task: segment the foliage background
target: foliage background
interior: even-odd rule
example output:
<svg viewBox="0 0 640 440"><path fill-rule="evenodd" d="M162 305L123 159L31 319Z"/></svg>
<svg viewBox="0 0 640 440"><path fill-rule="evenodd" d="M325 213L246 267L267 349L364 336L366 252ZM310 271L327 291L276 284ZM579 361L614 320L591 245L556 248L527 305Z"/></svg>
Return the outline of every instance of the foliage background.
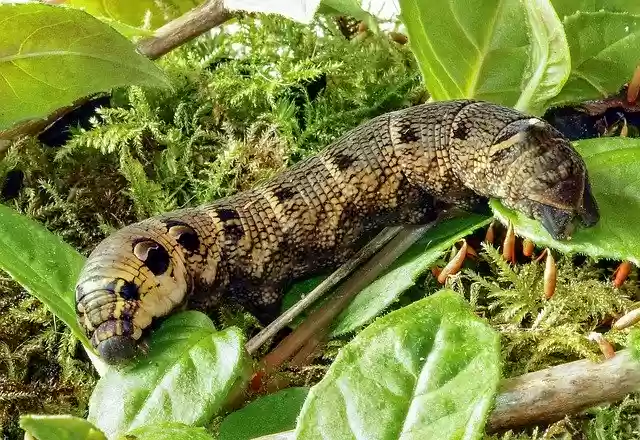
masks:
<svg viewBox="0 0 640 440"><path fill-rule="evenodd" d="M358 31L355 23L320 18L309 27L280 18L262 16L222 27L211 38L186 45L163 58L160 64L169 74L174 90L170 92L133 87L116 91L85 128L75 127L66 143L47 135L18 141L9 147L0 163L3 202L43 223L86 255L108 233L128 223L178 207L192 206L245 189L327 145L347 130L379 114L426 101L417 66L409 49L385 36ZM505 375L514 375L570 360L597 356L598 348L583 336L604 324L605 318L639 300L636 274L620 289L611 288L609 266L598 262L560 258L558 302L541 302L542 264L529 263L510 268L493 248L488 247L477 262L452 281L452 287L460 292L501 332ZM5 438L21 437L15 418L19 412L69 413L84 416L88 397L96 378L71 334L49 312L8 277L0 278L0 423ZM586 415L567 419L554 425L491 437L517 439L583 438L594 439L639 437L640 400L630 397L620 404L590 411ZM315 382L343 341L333 342L309 369L291 373L301 386ZM402 301L408 301L439 289L431 276L425 277ZM240 323L249 331L255 323L250 317L236 311L221 311L218 321Z"/></svg>

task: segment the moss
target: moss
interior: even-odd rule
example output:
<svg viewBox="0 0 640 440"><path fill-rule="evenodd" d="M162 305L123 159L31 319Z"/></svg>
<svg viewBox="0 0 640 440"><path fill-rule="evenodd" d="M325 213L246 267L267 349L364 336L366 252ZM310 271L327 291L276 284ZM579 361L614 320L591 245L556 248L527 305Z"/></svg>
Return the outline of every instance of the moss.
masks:
<svg viewBox="0 0 640 440"><path fill-rule="evenodd" d="M71 332L57 321L45 307L14 282L3 275L0 279L0 343L0 428L7 439L18 435L17 415L27 413L65 413L84 416L88 399L95 380L88 364L77 357L78 342Z"/></svg>
<svg viewBox="0 0 640 440"><path fill-rule="evenodd" d="M555 293L550 300L545 300L543 283L544 261L538 262L533 261L512 265L506 262L499 251L491 246L485 246L481 256L481 264L476 265L483 271L482 275L471 269L466 270L454 284L454 288L467 296L501 334L506 376L522 374L559 363L585 358L598 359L599 354L598 345L586 338L593 331L607 329L612 317L631 308L640 291L633 281L624 284L622 288L614 288L597 262L587 259L576 265L574 257L556 255L557 277ZM610 331L605 336L620 349L624 338L620 338L620 332Z"/></svg>
<svg viewBox="0 0 640 440"><path fill-rule="evenodd" d="M1 180L19 170L23 176L21 189L3 201L47 226L85 254L112 230L147 216L185 206L193 206L246 189L324 147L347 130L379 114L422 102L425 97L416 65L409 50L381 35L362 34L348 40L335 22L322 20L306 27L278 18L260 16L257 20L240 21L174 51L159 61L170 77L172 90L148 90L137 86L115 91L110 97L111 105L100 109L90 120L89 128L72 128L72 138L60 147L48 147L34 138L15 142L0 163ZM570 258L559 258L559 288L551 302L541 300L542 266L533 262L512 267L503 262L494 248L486 247L479 263L452 280L452 287L463 293L502 334L505 375L513 375L566 361L598 355L597 347L583 336L603 326L612 314L628 307L639 294L634 280L618 290L609 285L605 266L592 261L578 265ZM84 415L95 375L70 334L45 308L9 279L0 278L0 422L5 438L19 438L16 414L30 411ZM558 438L578 432L584 439L631 438L639 401L631 397L623 402L548 426L492 437L504 439L543 439ZM312 366L282 373L296 384L309 385L318 380L345 341L337 340L326 346ZM236 324L250 329L256 322L238 310L224 309L215 318L222 325ZM619 345L625 335L610 333L606 335ZM437 286L429 276L423 284L433 291ZM423 295L423 287L411 290Z"/></svg>

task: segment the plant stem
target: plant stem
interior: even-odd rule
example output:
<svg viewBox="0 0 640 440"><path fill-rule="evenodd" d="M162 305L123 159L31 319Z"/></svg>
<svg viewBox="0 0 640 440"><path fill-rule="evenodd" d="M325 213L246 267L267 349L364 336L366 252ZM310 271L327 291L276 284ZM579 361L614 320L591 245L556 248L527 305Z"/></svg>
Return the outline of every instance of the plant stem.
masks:
<svg viewBox="0 0 640 440"><path fill-rule="evenodd" d="M222 0L209 0L179 17L169 22L155 31L154 36L141 40L138 44L138 50L150 59L156 59L188 41L225 22L232 18L233 14L224 7Z"/></svg>

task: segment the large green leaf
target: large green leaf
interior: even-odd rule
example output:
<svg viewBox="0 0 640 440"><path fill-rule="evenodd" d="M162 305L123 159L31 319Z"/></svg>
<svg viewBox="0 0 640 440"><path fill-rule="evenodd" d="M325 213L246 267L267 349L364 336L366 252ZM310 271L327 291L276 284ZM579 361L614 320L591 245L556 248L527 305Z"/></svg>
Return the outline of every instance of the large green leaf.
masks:
<svg viewBox="0 0 640 440"><path fill-rule="evenodd" d="M92 347L78 323L75 310L75 300L74 287L85 260L83 256L59 237L47 230L44 226L0 203L0 268L5 271L14 279L49 308L53 314L64 322L83 343L88 348Z"/></svg>
<svg viewBox="0 0 640 440"><path fill-rule="evenodd" d="M312 388L302 410L296 429L296 438L307 440L332 438L341 439L479 439L500 378L500 360L499 337L485 322L476 316L463 298L451 291L442 291L380 318L355 337L347 346L343 347L322 381Z"/></svg>
<svg viewBox="0 0 640 440"><path fill-rule="evenodd" d="M39 440L106 440L105 435L97 428L87 420L72 416L66 415L28 415L20 417L20 427L33 437Z"/></svg>
<svg viewBox="0 0 640 440"><path fill-rule="evenodd" d="M601 218L596 226L589 228L580 228L573 235L570 241L556 241L547 232L538 221L532 220L519 213L509 210L495 200L490 203L497 217L504 222L508 220L513 221L517 235L532 239L536 244L557 249L565 253L582 253L595 257L611 258L619 260L629 260L640 266L640 195L639 189L640 163L640 140L627 138L600 138L577 142L575 146L586 162L593 192L599 207Z"/></svg>
<svg viewBox="0 0 640 440"><path fill-rule="evenodd" d="M250 440L257 437L289 430L295 427L297 417L308 394L308 388L297 387L299 388L289 388L273 394L258 398L243 408L228 415L220 425L218 440ZM251 423L246 422L251 419Z"/></svg>
<svg viewBox="0 0 640 440"><path fill-rule="evenodd" d="M408 30L411 47L419 63L427 88L434 99L441 100L460 98L471 98L484 99L510 106L517 106L522 110L539 113L543 102L557 93L568 76L570 67L569 51L560 22L548 0L456 0L433 2L426 2L419 0L400 0L402 18Z"/></svg>
<svg viewBox="0 0 640 440"><path fill-rule="evenodd" d="M331 335L336 336L350 332L364 325L377 316L415 283L418 278L425 273L442 254L446 250L459 240L490 221L486 216L470 215L445 221L431 229L418 241L413 245L382 275L359 293L351 303L337 318Z"/></svg>
<svg viewBox="0 0 640 440"><path fill-rule="evenodd" d="M640 44L640 15L601 11L589 13L577 13L566 18L564 22L565 30L571 53L572 68L570 77L558 95L552 101L553 105L579 102L590 99L605 97L618 91L622 85L630 80L638 63L637 50Z"/></svg>
<svg viewBox="0 0 640 440"><path fill-rule="evenodd" d="M119 23L141 29L154 29L179 16L198 5L203 0L164 0L160 2L153 0L67 0L64 4L76 8L82 8L92 15L98 17L107 19L115 23Z"/></svg>
<svg viewBox="0 0 640 440"><path fill-rule="evenodd" d="M232 391L243 384L247 378L248 356L244 348L244 337L238 329L233 327L217 331L208 317L200 312L188 311L170 317L155 331L150 344L149 354L136 362L121 369L112 369L100 379L90 399L89 419L111 438L126 433L132 429L146 425L163 422L176 422L198 426L208 423L211 417L219 410Z"/></svg>
<svg viewBox="0 0 640 440"><path fill-rule="evenodd" d="M16 123L44 117L56 109L66 106L87 95L110 90L115 87L128 85L169 86L166 77L151 61L137 52L135 46L124 37L104 23L82 11L63 7L33 3L29 4L0 4L0 26L2 30L2 43L0 52L0 131Z"/></svg>
<svg viewBox="0 0 640 440"><path fill-rule="evenodd" d="M158 423L137 428L124 435L120 436L118 440L214 440L214 437L201 427L194 427L179 423Z"/></svg>

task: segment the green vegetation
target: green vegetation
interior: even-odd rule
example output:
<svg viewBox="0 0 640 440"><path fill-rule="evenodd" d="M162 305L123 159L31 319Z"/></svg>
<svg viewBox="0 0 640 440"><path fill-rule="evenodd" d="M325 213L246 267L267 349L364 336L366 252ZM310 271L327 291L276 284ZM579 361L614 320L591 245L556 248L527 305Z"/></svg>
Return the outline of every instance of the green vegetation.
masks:
<svg viewBox="0 0 640 440"><path fill-rule="evenodd" d="M551 104L593 98L612 93L629 78L636 64L628 48L640 34L638 16L619 14L620 2L600 13L561 1L552 3L529 1L484 2L482 8L427 14L418 1L400 1L414 53L378 30L357 30L357 22L322 16L306 26L275 16L255 15L221 27L213 35L182 46L160 59L155 81L130 81L110 94L110 106L99 109L86 128L73 128L71 138L60 146L45 145L40 136L14 140L0 162L0 181L22 180L17 189L5 184L2 203L42 224L61 239L45 237L38 225L1 208L1 245L40 258L19 265L18 256L7 252L0 256L0 265L15 279L0 278L0 424L4 437L19 438L19 413L71 414L80 418L22 417L20 426L39 436L53 426L68 438L103 438L84 418L86 417L112 439L128 431L140 439L181 438L229 438L244 435L222 408L234 393L246 387L248 362L241 350L244 336L256 330L256 320L240 310L223 308L211 319L192 311L166 319L153 338L149 358L122 371L109 370L99 380L79 342L69 298L63 294L74 281L82 258L110 232L133 221L181 207L192 206L246 189L322 148L350 128L381 113L421 103L428 98L424 84L436 100L476 95L541 115ZM377 371L404 392L422 384L412 376L399 379L397 365L411 365L415 377L425 370L440 385L452 386L459 399L443 399L436 386L429 403L461 410L443 424L423 416L414 427L450 439L465 429L474 438L482 438L485 420L500 376L507 377L581 358L600 359L598 347L585 336L608 326L612 317L635 307L639 292L636 271L620 289L610 285L612 265L592 258L607 255L639 261L637 251L610 240L611 254L569 245L558 258L558 285L554 298L543 300L543 263L528 260L511 266L489 245L457 275L450 278L443 293L428 269L449 259L441 253L463 235L482 234L488 219L469 217L456 226L445 225L436 241L418 242L377 284L388 296L373 303L363 296L342 317L332 339L306 368L281 372L301 393L266 396L240 411L251 411L256 424L275 407L289 404L295 414L303 407L296 430L351 429L346 423L323 426L325 416L341 408L318 404L336 389L336 377L352 382L351 394L365 425L379 429L374 387L363 389L355 374L361 368ZM592 439L637 439L640 398L631 395L623 402L590 410L557 423L484 438L521 440L581 437ZM637 140L592 142L602 166L600 174L609 177L607 193L615 193L635 175ZM496 204L497 214L517 220L517 231L557 250L559 245ZM590 48L580 34L627 25L629 34L609 33ZM607 331L605 336L617 349L627 346L628 331ZM271 430L295 429L294 416L263 422ZM600 54L611 45L607 55L616 61L603 81ZM119 11L106 18L124 26L140 26ZM415 402L409 394L394 407L402 417ZM40 108L34 113L0 114L7 122L47 112ZM432 351L435 335L445 337L445 353ZM388 345L393 334L410 335L401 347ZM481 382L469 379L468 365L484 372ZM464 56L432 41L457 43ZM599 232L601 243L616 235L611 228ZM422 356L429 356L439 367L427 371ZM116 396L126 403L116 412L109 408ZM638 240L632 224L623 224L625 234ZM102 93L119 82L83 90ZM638 207L638 195L628 191L626 201ZM514 54L515 64L503 66L504 54ZM390 312L360 332L361 327L383 312ZM65 252L70 264L61 264L55 252ZM402 427L389 425L394 439ZM396 366L384 352L394 350ZM494 22L485 19L492 12L501 19ZM377 299L375 282L367 293ZM451 25L462 13L466 21ZM172 86L152 89L154 82ZM612 163L625 172L612 173ZM572 255L579 250L593 257Z"/></svg>

